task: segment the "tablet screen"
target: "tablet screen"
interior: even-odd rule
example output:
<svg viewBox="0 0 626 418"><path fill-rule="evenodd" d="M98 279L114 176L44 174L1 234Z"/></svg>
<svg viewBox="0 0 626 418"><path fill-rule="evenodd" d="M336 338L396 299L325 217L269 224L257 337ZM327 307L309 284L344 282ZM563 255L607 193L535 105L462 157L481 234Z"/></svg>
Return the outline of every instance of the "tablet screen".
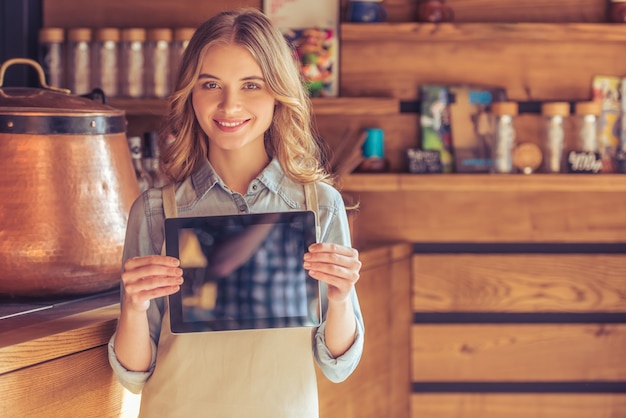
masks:
<svg viewBox="0 0 626 418"><path fill-rule="evenodd" d="M315 214L309 210L288 212L228 215L222 216L175 218L165 220L166 246L167 255L180 258L184 281L179 292L169 296L171 329L173 333L207 332L267 328L299 327L318 326L320 317L319 282L309 276L303 266L303 257L309 245L315 242Z"/></svg>

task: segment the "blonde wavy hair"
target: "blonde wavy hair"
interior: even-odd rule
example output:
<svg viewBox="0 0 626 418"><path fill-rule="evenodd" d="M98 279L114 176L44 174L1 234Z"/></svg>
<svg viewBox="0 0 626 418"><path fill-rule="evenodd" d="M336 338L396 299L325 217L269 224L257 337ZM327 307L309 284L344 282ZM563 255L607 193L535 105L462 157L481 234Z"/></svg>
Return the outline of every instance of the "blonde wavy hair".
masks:
<svg viewBox="0 0 626 418"><path fill-rule="evenodd" d="M192 104L192 90L199 76L203 58L207 50L218 43L239 45L247 49L259 64L268 87L277 102L270 127L265 134L265 147L270 158L277 158L286 175L293 180L302 183L321 181L332 184L333 180L325 165L326 150L323 144L313 132L311 116L311 104L292 50L282 34L261 11L253 8L245 8L238 11L228 11L220 13L199 26L190 41L183 55L174 92L168 101L168 112L161 131L161 161L164 173L174 182L185 180L208 155L208 139L196 119Z"/></svg>

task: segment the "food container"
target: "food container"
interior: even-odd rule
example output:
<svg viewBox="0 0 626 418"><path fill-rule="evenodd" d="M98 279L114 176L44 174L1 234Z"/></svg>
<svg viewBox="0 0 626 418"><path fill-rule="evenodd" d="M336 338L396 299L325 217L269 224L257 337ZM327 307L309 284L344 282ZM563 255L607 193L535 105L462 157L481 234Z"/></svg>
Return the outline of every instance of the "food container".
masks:
<svg viewBox="0 0 626 418"><path fill-rule="evenodd" d="M0 193L2 197L0 214L0 298L44 298L90 294L111 289L119 285L122 251L129 209L139 192L126 139L126 121L124 112L86 98L72 95L68 91L47 86L42 68L33 60L17 58L5 62L0 68ZM3 87L5 70L13 64L29 64L39 73L41 88Z"/></svg>

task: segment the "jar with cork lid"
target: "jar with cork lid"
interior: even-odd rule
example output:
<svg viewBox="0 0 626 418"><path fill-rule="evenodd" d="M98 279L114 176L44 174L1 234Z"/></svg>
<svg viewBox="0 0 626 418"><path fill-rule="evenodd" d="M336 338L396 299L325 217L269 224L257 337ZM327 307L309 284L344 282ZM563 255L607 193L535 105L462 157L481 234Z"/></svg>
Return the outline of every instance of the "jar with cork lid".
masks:
<svg viewBox="0 0 626 418"><path fill-rule="evenodd" d="M172 91L175 87L176 80L181 63L183 54L187 47L191 38L195 32L195 28L189 27L174 28L173 39L171 47L170 74L170 84Z"/></svg>
<svg viewBox="0 0 626 418"><path fill-rule="evenodd" d="M172 30L168 28L151 28L146 31L145 58L145 96L152 98L166 98L170 93L170 84L171 80L170 73L170 45L172 41Z"/></svg>
<svg viewBox="0 0 626 418"><path fill-rule="evenodd" d="M573 121L574 132L575 136L572 144L569 148L567 154L567 166L568 172L575 173L599 173L602 169L602 159L598 149L598 120L602 111L602 107L601 102L597 101L575 102Z"/></svg>
<svg viewBox="0 0 626 418"><path fill-rule="evenodd" d="M541 107L541 111L543 118L543 131L540 137L543 145L543 171L547 173L558 173L563 171L563 161L565 138L565 123L570 114L570 104L567 102L544 102Z"/></svg>
<svg viewBox="0 0 626 418"><path fill-rule="evenodd" d="M120 64L119 50L120 32L119 28L99 28L94 31L92 45L92 58L93 62L92 71L92 86L102 89L107 97L115 97L119 96L119 73L118 69Z"/></svg>
<svg viewBox="0 0 626 418"><path fill-rule="evenodd" d="M88 93L91 89L91 51L92 29L88 28L71 28L67 30L67 82L68 87L73 94L80 95Z"/></svg>
<svg viewBox="0 0 626 418"><path fill-rule="evenodd" d="M144 61L145 63L144 49L146 38L146 30L143 28L126 28L121 30L121 47L120 56L121 60L120 73L120 94L125 97L132 98L144 98Z"/></svg>
<svg viewBox="0 0 626 418"><path fill-rule="evenodd" d="M66 53L65 42L65 30L62 28L43 28L39 30L38 39L38 60L42 67L48 84L54 87L63 88L66 86L65 77Z"/></svg>
<svg viewBox="0 0 626 418"><path fill-rule="evenodd" d="M516 144L515 118L518 113L518 106L517 102L510 102L495 102L491 104L490 109L493 121L493 143L491 146L491 156L492 164L491 171L494 173L511 173L514 171L513 160L513 152Z"/></svg>

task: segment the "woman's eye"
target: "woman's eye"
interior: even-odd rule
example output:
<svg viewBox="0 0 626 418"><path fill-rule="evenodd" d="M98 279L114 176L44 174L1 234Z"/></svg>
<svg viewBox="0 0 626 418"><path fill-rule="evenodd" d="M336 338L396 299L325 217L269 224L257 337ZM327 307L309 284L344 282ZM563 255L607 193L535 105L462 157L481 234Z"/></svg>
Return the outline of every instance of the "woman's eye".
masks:
<svg viewBox="0 0 626 418"><path fill-rule="evenodd" d="M259 89L260 87L258 84L251 82L244 84L244 89L248 90L252 90Z"/></svg>
<svg viewBox="0 0 626 418"><path fill-rule="evenodd" d="M217 83L213 81L209 81L209 82L204 83L204 88L209 89L214 89L219 87Z"/></svg>

